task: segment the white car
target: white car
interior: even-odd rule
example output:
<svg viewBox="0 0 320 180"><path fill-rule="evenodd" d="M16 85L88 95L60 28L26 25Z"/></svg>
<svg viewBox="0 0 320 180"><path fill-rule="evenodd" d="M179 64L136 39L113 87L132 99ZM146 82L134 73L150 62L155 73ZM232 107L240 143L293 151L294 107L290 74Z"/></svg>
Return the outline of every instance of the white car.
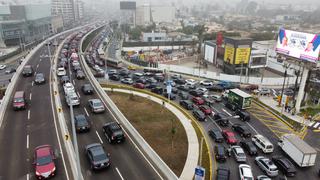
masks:
<svg viewBox="0 0 320 180"><path fill-rule="evenodd" d="M213 82L208 80L202 80L201 82L200 80L200 85L207 86L213 86Z"/></svg>
<svg viewBox="0 0 320 180"><path fill-rule="evenodd" d="M264 172L269 176L272 177L278 176L278 169L277 167L270 159L263 156L257 156L255 159L256 164L260 167L260 169Z"/></svg>
<svg viewBox="0 0 320 180"><path fill-rule="evenodd" d="M234 156L237 162L246 162L246 156L243 149L239 146L232 146L231 148L233 156Z"/></svg>
<svg viewBox="0 0 320 180"><path fill-rule="evenodd" d="M68 82L69 83L65 83L63 86L64 92L66 94L73 92L75 92L75 90L73 84Z"/></svg>
<svg viewBox="0 0 320 180"><path fill-rule="evenodd" d="M204 94L208 93L208 89L204 88L196 88L196 91L200 91L204 93Z"/></svg>
<svg viewBox="0 0 320 180"><path fill-rule="evenodd" d="M66 94L66 101L69 107L70 105L75 106L80 105L80 100L76 93L74 92L68 92L70 93Z"/></svg>
<svg viewBox="0 0 320 180"><path fill-rule="evenodd" d="M246 164L241 164L239 165L239 169L240 179L243 180L254 180L253 174L250 166Z"/></svg>
<svg viewBox="0 0 320 180"><path fill-rule="evenodd" d="M189 85L193 85L197 84L197 81L193 79L186 79L185 81L186 83L184 84Z"/></svg>
<svg viewBox="0 0 320 180"><path fill-rule="evenodd" d="M61 67L57 69L57 76L65 76L66 74L66 70L62 67Z"/></svg>
<svg viewBox="0 0 320 180"><path fill-rule="evenodd" d="M73 60L72 63L73 66L80 66L80 65L79 61L75 60Z"/></svg>
<svg viewBox="0 0 320 180"><path fill-rule="evenodd" d="M2 70L6 68L8 66L4 65L0 65L0 70Z"/></svg>

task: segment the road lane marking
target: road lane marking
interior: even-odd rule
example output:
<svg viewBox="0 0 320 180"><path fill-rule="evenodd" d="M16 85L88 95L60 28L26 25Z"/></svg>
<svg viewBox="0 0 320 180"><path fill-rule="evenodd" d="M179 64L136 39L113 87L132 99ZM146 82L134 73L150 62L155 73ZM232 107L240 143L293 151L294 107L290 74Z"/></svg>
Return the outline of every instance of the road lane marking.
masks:
<svg viewBox="0 0 320 180"><path fill-rule="evenodd" d="M73 85L75 85L75 81L73 79Z"/></svg>
<svg viewBox="0 0 320 180"><path fill-rule="evenodd" d="M40 58L39 62L41 62L43 60Z"/></svg>
<svg viewBox="0 0 320 180"><path fill-rule="evenodd" d="M34 85L34 81L32 81L32 87Z"/></svg>
<svg viewBox="0 0 320 180"><path fill-rule="evenodd" d="M222 131L222 128L218 125L216 121L211 118L213 117L209 117L209 118L213 123L214 124L217 126L220 131Z"/></svg>
<svg viewBox="0 0 320 180"><path fill-rule="evenodd" d="M78 93L80 92L76 92L79 98L81 98L80 94Z"/></svg>
<svg viewBox="0 0 320 180"><path fill-rule="evenodd" d="M36 72L34 72L34 77L36 74Z"/></svg>
<svg viewBox="0 0 320 180"><path fill-rule="evenodd" d="M27 135L27 143L26 141L27 145L26 143L26 148L29 149L29 135Z"/></svg>
<svg viewBox="0 0 320 180"><path fill-rule="evenodd" d="M28 120L30 120L30 110L28 110Z"/></svg>
<svg viewBox="0 0 320 180"><path fill-rule="evenodd" d="M84 106L84 110L87 116L89 117L89 114L86 108Z"/></svg>
<svg viewBox="0 0 320 180"><path fill-rule="evenodd" d="M115 168L119 175L121 179L121 180L125 180L124 179L121 174L118 168L117 167Z"/></svg>
<svg viewBox="0 0 320 180"><path fill-rule="evenodd" d="M30 98L30 102L32 98L32 93L30 93L29 100Z"/></svg>
<svg viewBox="0 0 320 180"><path fill-rule="evenodd" d="M229 115L230 116L232 116L232 114L228 112L228 111L223 108L222 107L222 111L223 111Z"/></svg>
<svg viewBox="0 0 320 180"><path fill-rule="evenodd" d="M251 125L249 124L251 123L246 122L246 124L250 127L251 127L252 130L257 134L259 134L257 130Z"/></svg>
<svg viewBox="0 0 320 180"><path fill-rule="evenodd" d="M38 63L36 68L38 69L39 65Z"/></svg>
<svg viewBox="0 0 320 180"><path fill-rule="evenodd" d="M29 180L29 172L27 175L27 180Z"/></svg>
<svg viewBox="0 0 320 180"><path fill-rule="evenodd" d="M100 136L96 130L96 133L101 143L102 145L103 143L103 142Z"/></svg>

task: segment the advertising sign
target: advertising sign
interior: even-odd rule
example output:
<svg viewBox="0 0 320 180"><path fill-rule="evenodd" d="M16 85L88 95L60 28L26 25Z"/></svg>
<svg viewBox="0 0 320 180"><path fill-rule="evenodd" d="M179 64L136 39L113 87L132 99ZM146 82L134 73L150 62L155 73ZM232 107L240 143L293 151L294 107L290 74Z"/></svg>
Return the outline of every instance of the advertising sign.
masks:
<svg viewBox="0 0 320 180"><path fill-rule="evenodd" d="M120 1L120 9L123 10L135 10L136 8L136 2L134 1Z"/></svg>
<svg viewBox="0 0 320 180"><path fill-rule="evenodd" d="M250 56L251 51L252 50L248 47L244 48L238 48L236 49L236 53L235 64L241 64L243 61L243 64L248 64Z"/></svg>
<svg viewBox="0 0 320 180"><path fill-rule="evenodd" d="M320 43L320 35L316 34L312 34L282 29L279 30L279 31L276 48L276 52L282 54L308 61L312 62L316 62L319 61Z"/></svg>
<svg viewBox="0 0 320 180"><path fill-rule="evenodd" d="M213 63L215 55L215 51L214 47L206 44L205 47L205 55L204 59L209 62L212 63Z"/></svg>
<svg viewBox="0 0 320 180"><path fill-rule="evenodd" d="M225 48L224 61L229 62L227 63L233 64L234 56L234 47L233 47L226 45Z"/></svg>
<svg viewBox="0 0 320 180"><path fill-rule="evenodd" d="M193 179L198 180L204 180L205 178L205 169L203 167L199 166L198 165L195 169L195 178Z"/></svg>

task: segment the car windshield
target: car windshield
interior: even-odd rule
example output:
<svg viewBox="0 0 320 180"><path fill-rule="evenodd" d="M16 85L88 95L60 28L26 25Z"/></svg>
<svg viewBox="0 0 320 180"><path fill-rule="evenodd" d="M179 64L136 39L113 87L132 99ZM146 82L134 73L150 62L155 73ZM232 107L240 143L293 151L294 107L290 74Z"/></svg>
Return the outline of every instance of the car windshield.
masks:
<svg viewBox="0 0 320 180"><path fill-rule="evenodd" d="M51 156L44 156L42 157L38 157L37 159L37 163L36 161L37 165L41 165L39 166L44 165L51 163L52 161Z"/></svg>
<svg viewBox="0 0 320 180"><path fill-rule="evenodd" d="M92 104L96 107L98 107L102 106L102 103L100 102L94 102L94 104Z"/></svg>
<svg viewBox="0 0 320 180"><path fill-rule="evenodd" d="M22 98L14 98L14 103L17 103L24 102L24 99Z"/></svg>
<svg viewBox="0 0 320 180"><path fill-rule="evenodd" d="M93 156L93 160L96 161L102 161L107 159L109 158L105 155L107 154L102 153L104 154L100 154Z"/></svg>
<svg viewBox="0 0 320 180"><path fill-rule="evenodd" d="M77 119L77 124L81 126L83 126L88 125L88 121L87 123L86 119L80 117L80 118Z"/></svg>

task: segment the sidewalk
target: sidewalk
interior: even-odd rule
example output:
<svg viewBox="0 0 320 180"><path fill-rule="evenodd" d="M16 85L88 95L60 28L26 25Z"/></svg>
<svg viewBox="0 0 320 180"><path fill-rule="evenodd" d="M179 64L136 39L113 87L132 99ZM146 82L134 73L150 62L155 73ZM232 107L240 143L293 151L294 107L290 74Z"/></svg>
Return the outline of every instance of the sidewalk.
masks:
<svg viewBox="0 0 320 180"><path fill-rule="evenodd" d="M199 143L197 137L197 135L189 119L179 110L175 107L170 104L166 103L165 107L177 116L184 128L186 132L188 140L188 152L184 168L179 178L180 179L184 180L191 179L194 175L194 171L198 164L199 153ZM150 99L151 100L161 105L162 105L163 101L159 98L142 93L129 90L121 89L113 89L113 91L128 93L132 93L139 96ZM106 90L112 90L109 88L103 88Z"/></svg>
<svg viewBox="0 0 320 180"><path fill-rule="evenodd" d="M288 118L300 123L300 124L304 124L306 126L310 126L313 122L309 120L308 120L303 117L297 115L293 115L290 113L285 111L284 107L280 107L278 106L278 102L273 99L272 97L268 96L261 96L257 98L263 103L267 105L274 110L280 113L281 113L282 110L282 114L286 116Z"/></svg>

